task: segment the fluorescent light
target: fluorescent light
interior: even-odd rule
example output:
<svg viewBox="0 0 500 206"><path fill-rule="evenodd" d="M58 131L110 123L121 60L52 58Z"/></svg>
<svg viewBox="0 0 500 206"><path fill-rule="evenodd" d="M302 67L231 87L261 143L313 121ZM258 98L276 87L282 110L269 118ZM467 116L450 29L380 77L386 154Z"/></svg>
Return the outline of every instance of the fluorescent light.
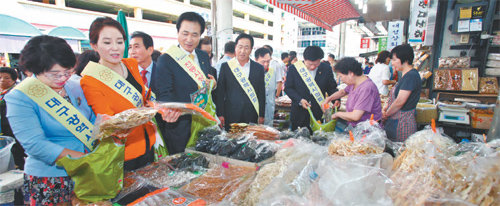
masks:
<svg viewBox="0 0 500 206"><path fill-rule="evenodd" d="M363 7L363 3L361 0L360 3L358 4L358 8L360 11Z"/></svg>
<svg viewBox="0 0 500 206"><path fill-rule="evenodd" d="M388 2L389 3L385 6L387 7L387 12L391 12L392 10L392 2L390 0L386 2Z"/></svg>
<svg viewBox="0 0 500 206"><path fill-rule="evenodd" d="M366 14L367 12L367 4L364 4L363 7L363 14Z"/></svg>
<svg viewBox="0 0 500 206"><path fill-rule="evenodd" d="M377 22L375 26L378 31L380 32L379 34L387 35L388 33L384 26L383 27L382 22Z"/></svg>
<svg viewBox="0 0 500 206"><path fill-rule="evenodd" d="M371 37L374 36L375 36L373 32L368 29L363 23L360 23L359 26L360 29L366 34Z"/></svg>

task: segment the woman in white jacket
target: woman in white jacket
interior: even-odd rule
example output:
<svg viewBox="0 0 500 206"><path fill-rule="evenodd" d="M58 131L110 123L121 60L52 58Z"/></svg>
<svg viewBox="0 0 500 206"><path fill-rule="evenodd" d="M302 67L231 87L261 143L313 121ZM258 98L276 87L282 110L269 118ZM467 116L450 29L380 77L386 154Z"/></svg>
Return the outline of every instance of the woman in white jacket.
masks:
<svg viewBox="0 0 500 206"><path fill-rule="evenodd" d="M390 80L391 75L388 63L391 61L390 52L384 50L379 53L376 60L376 63L368 75L369 78L374 82L377 87L380 94L384 96L387 96L389 92L388 87L388 85L397 83L393 80Z"/></svg>

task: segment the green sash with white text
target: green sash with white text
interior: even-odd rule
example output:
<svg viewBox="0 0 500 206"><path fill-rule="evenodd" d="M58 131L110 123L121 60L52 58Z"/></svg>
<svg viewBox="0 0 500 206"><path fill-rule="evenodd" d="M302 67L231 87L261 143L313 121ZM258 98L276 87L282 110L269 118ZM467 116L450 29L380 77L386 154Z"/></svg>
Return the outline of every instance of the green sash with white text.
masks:
<svg viewBox="0 0 500 206"><path fill-rule="evenodd" d="M321 102L323 102L325 98L324 97L319 87L310 73L302 61L297 61L294 65L302 79L308 88L310 92L314 97L318 104L319 105L321 106Z"/></svg>
<svg viewBox="0 0 500 206"><path fill-rule="evenodd" d="M95 147L95 141L92 137L92 133L93 125L85 116L81 114L79 110L48 86L43 83L35 77L29 77L16 86L15 88L23 93L39 105L44 110L60 123L78 139L89 149L92 151Z"/></svg>
<svg viewBox="0 0 500 206"><path fill-rule="evenodd" d="M203 87L203 83L206 79L206 77L204 73L199 66L195 63L193 59L189 58L189 56L177 46L173 45L168 49L166 53L170 55L180 66L180 67L184 69L193 80L197 83L198 87L199 88Z"/></svg>
<svg viewBox="0 0 500 206"><path fill-rule="evenodd" d="M268 88L271 81L271 77L272 77L274 73L274 69L270 67L269 68L266 74L265 75L265 88Z"/></svg>
<svg viewBox="0 0 500 206"><path fill-rule="evenodd" d="M254 89L247 77L243 76L242 69L236 58L235 57L227 62L230 69L245 92L250 100L254 108L257 113L258 116L259 114L259 105L258 98Z"/></svg>

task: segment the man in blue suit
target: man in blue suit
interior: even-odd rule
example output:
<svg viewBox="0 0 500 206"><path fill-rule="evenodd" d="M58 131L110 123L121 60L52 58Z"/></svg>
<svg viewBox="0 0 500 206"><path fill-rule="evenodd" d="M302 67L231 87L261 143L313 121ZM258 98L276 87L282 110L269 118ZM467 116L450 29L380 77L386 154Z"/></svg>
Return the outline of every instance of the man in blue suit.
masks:
<svg viewBox="0 0 500 206"><path fill-rule="evenodd" d="M263 66L249 58L254 44L253 37L243 33L236 38L235 56L236 57L222 64L216 91L217 95L216 104L219 119L226 130L229 130L231 123L256 123L263 124L265 112L265 91L264 70Z"/></svg>
<svg viewBox="0 0 500 206"><path fill-rule="evenodd" d="M157 64L157 73L153 78L156 95L158 101L167 102L191 102L190 95L194 93L199 89L199 85L188 73L170 54L166 53L159 57ZM205 29L205 21L200 15L194 12L186 12L181 14L177 22L176 26L178 33L178 39L179 47L183 53L193 60L194 64L197 64L205 76L209 79L215 80L216 72L210 65L209 58L207 53L196 48ZM180 117L176 123L164 123L163 133L168 152L172 154L183 152L188 142L191 135L191 129L192 115L185 115Z"/></svg>
<svg viewBox="0 0 500 206"><path fill-rule="evenodd" d="M337 91L337 85L334 80L333 76L333 72L330 66L327 64L320 62L324 55L323 50L317 46L309 46L304 51L304 61L294 64L290 65L287 75L287 80L285 84L285 92L290 98L292 100L292 104L290 118L292 130L296 129L299 127L308 127L310 130L310 116L307 110L310 106L314 116L317 120L321 119L323 113L318 101L322 97L318 96L312 96L316 89L316 85L324 99L326 93L330 95ZM298 63L305 65L306 74L302 73L303 76L308 76L305 78L302 77L297 67ZM310 82L308 87L303 79L312 78L316 84L312 82Z"/></svg>

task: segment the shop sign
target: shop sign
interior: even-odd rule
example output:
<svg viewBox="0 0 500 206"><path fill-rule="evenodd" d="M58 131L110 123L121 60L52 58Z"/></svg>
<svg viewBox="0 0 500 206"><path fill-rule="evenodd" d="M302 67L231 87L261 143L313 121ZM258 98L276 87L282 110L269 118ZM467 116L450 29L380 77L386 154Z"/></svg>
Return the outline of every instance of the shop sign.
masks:
<svg viewBox="0 0 500 206"><path fill-rule="evenodd" d="M387 48L389 51L393 49L395 47L402 44L403 40L404 21L394 21L388 23L388 35Z"/></svg>
<svg viewBox="0 0 500 206"><path fill-rule="evenodd" d="M380 52L386 50L387 50L387 40L388 38L386 37L382 37L384 38L379 38L378 45L378 52Z"/></svg>
<svg viewBox="0 0 500 206"><path fill-rule="evenodd" d="M485 15L485 7L483 6L476 6L472 7L472 16L471 18L475 19L479 18L483 18Z"/></svg>
<svg viewBox="0 0 500 206"><path fill-rule="evenodd" d="M370 46L370 39L368 38L361 38L361 42L360 47L362 49L368 49Z"/></svg>
<svg viewBox="0 0 500 206"><path fill-rule="evenodd" d="M419 43L424 41L425 31L428 22L428 8L429 6L428 1L424 0L413 0L413 5L411 10L410 19L409 38L409 42Z"/></svg>

